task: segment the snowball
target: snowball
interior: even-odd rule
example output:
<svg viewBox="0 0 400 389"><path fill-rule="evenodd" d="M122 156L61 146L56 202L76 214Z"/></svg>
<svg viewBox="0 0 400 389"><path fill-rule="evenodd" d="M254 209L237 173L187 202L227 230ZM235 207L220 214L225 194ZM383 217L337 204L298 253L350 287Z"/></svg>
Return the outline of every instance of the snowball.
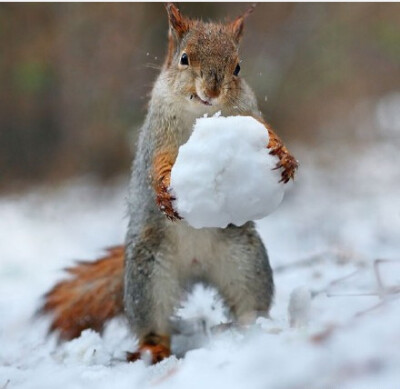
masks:
<svg viewBox="0 0 400 389"><path fill-rule="evenodd" d="M240 226L249 221L263 218L275 210L281 202L284 194L284 184L279 182L281 178L281 173L279 169L273 170L279 161L277 157L270 155L267 146L269 139L268 132L264 125L252 117L248 116L239 116L223 117L218 115L213 117L197 119L192 134L187 143L180 147L177 158L171 173L171 184L172 192L175 198L174 207L183 218L192 226L196 228L209 227L225 227L231 223Z"/></svg>

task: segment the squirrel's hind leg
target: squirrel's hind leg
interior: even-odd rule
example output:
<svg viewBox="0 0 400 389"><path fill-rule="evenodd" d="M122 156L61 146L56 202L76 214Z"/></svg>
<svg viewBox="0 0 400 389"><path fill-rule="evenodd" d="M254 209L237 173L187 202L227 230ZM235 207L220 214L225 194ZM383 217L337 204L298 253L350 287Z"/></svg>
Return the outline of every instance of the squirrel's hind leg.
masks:
<svg viewBox="0 0 400 389"><path fill-rule="evenodd" d="M230 226L224 230L223 235L230 242L228 252L221 258L215 258L214 266L210 274L210 280L218 289L225 300L238 324L248 324L255 319L258 315L267 316L273 299L274 289L273 276L268 257L265 247L254 227L251 222L241 227Z"/></svg>
<svg viewBox="0 0 400 389"><path fill-rule="evenodd" d="M170 355L170 342L171 326L170 319L182 293L175 267L171 265L165 254L165 250L161 250L151 244L141 241L127 247L125 263L125 281L124 298L125 310L130 324L134 332L139 338L139 349L134 353L129 353L127 359L131 361L136 360L142 357L148 359L145 354L149 354L151 363L156 363Z"/></svg>

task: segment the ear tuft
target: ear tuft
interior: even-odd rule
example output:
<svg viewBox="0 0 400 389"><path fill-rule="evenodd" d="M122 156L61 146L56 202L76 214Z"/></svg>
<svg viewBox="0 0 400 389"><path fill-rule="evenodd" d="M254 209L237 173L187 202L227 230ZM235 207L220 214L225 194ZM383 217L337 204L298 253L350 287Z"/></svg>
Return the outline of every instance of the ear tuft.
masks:
<svg viewBox="0 0 400 389"><path fill-rule="evenodd" d="M240 40L243 34L244 25L244 21L254 10L256 5L254 3L250 8L241 15L231 22L228 25L233 35L236 42L239 43Z"/></svg>
<svg viewBox="0 0 400 389"><path fill-rule="evenodd" d="M166 3L165 5L168 15L170 28L176 35L179 39L189 30L189 20L182 15L176 5L172 3Z"/></svg>

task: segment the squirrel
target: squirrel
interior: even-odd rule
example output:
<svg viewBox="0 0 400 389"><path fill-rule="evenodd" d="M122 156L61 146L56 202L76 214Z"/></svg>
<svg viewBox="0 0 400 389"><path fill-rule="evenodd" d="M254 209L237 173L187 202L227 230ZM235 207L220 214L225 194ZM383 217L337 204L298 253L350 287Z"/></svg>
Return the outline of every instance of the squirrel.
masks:
<svg viewBox="0 0 400 389"><path fill-rule="evenodd" d="M163 67L153 87L146 117L141 129L132 171L128 200L129 221L125 244L109 249L105 256L94 262L81 262L67 270L72 277L57 284L46 294L41 312L54 314L50 330L58 330L62 339L71 339L78 336L84 329L91 328L101 332L106 321L117 315L125 314L132 330L139 337L139 349L128 356L129 361L138 359L145 353L150 353L152 362L156 363L171 354L171 317L183 291L198 281L215 286L227 304L235 321L239 324L249 323L259 315L267 315L273 299L274 291L273 275L266 249L251 221L240 227L229 225L225 228L191 228L174 209L174 199L170 192L170 174L180 146L188 140L196 118L220 112L223 116L250 115L263 123L269 133L269 149L280 161L276 168L281 170L281 180L285 183L292 179L298 166L297 162L270 127L260 116L254 93L241 77L238 51L245 20L254 7L229 23L204 22L183 16L175 4L166 3L169 23L168 50Z"/></svg>

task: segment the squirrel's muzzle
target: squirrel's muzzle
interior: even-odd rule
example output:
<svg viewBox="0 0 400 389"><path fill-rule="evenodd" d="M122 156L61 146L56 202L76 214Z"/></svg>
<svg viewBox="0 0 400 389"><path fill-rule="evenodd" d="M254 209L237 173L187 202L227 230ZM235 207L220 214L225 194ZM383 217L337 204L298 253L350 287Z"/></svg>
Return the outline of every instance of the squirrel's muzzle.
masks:
<svg viewBox="0 0 400 389"><path fill-rule="evenodd" d="M223 78L223 76L219 75L222 73L215 70L210 70L210 71L206 73L205 77L203 78L204 94L209 98L216 98L220 96L222 86Z"/></svg>

